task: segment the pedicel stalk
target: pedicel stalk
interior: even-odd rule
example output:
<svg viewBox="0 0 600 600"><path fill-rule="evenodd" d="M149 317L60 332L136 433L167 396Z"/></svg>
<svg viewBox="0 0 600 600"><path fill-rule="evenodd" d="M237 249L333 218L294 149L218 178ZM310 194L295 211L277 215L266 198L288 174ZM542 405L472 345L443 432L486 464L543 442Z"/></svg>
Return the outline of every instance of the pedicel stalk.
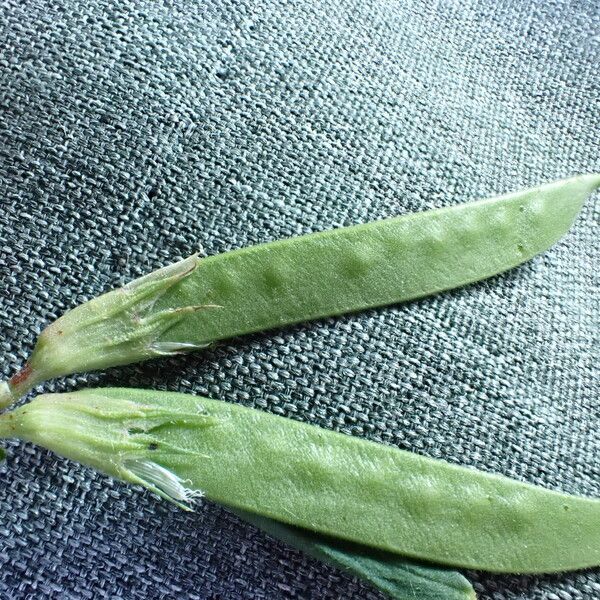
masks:
<svg viewBox="0 0 600 600"><path fill-rule="evenodd" d="M515 267L551 246L568 230L586 197L600 185L600 175L585 175L502 196L264 244L201 259L195 256L155 272L70 310L42 332L27 364L7 382L0 383L0 407L8 405L42 381L76 372L102 369L152 358L198 350L217 340L305 321L406 301L464 285Z"/></svg>

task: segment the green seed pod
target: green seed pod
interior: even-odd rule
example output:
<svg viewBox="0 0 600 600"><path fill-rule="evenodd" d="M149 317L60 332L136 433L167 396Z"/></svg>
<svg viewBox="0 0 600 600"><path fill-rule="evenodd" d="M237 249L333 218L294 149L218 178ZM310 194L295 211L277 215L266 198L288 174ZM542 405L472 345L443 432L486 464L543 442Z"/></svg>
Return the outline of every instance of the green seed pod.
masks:
<svg viewBox="0 0 600 600"><path fill-rule="evenodd" d="M26 366L7 382L0 383L0 407L8 405L43 380L78 372L105 368L161 356L196 350L218 340L295 323L410 300L477 281L516 266L551 246L568 230L586 197L600 184L600 175L584 175L504 196L260 245L206 258L191 257L74 308L43 331Z"/></svg>
<svg viewBox="0 0 600 600"><path fill-rule="evenodd" d="M525 573L555 572L600 565L600 501L555 492L502 477L477 471L236 405L184 394L128 389L105 388L65 394L40 396L28 404L0 416L0 437L14 437L33 442L119 479L141 485L185 508L202 496L228 506L316 532L415 559L447 565L496 572Z"/></svg>
<svg viewBox="0 0 600 600"><path fill-rule="evenodd" d="M470 582L458 572L415 562L395 554L373 550L367 547L340 540L288 525L257 515L234 509L235 514L274 537L279 539L311 556L348 572L368 582L394 600L476 600L476 594Z"/></svg>

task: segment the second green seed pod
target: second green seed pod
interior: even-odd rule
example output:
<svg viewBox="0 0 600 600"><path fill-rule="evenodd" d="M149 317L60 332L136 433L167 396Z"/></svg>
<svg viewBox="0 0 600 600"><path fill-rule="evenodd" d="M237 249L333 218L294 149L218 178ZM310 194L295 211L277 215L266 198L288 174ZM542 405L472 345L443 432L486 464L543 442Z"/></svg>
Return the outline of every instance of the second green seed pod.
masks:
<svg viewBox="0 0 600 600"><path fill-rule="evenodd" d="M129 389L108 388L42 396L15 410L0 416L0 436L25 439L123 480L142 485L183 506L202 494L213 501L275 520L397 554L446 565L497 572L526 573L556 572L600 565L600 501L555 492L502 477L462 467L244 407L185 394Z"/></svg>

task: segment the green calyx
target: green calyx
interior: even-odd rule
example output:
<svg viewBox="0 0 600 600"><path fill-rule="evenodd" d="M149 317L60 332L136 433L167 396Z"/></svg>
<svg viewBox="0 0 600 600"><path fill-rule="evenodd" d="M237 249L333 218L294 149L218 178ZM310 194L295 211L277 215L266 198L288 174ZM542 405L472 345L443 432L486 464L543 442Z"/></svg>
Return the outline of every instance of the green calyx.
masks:
<svg viewBox="0 0 600 600"><path fill-rule="evenodd" d="M47 379L71 373L74 365L84 362L88 370L100 370L113 366L142 361L154 357L173 355L202 348L208 344L178 343L165 339L165 335L190 313L216 307L215 305L187 305L154 310L155 303L169 290L191 275L199 266L199 258L195 255L184 260L154 272L131 283L76 307L47 327L39 337L29 361L21 371L7 382L0 382L0 408L7 406L38 384Z"/></svg>
<svg viewBox="0 0 600 600"><path fill-rule="evenodd" d="M193 410L184 410L158 405L148 405L126 400L111 401L102 395L84 391L71 394L45 395L39 396L32 402L0 416L0 438L14 437L34 443L128 483L140 485L187 510L195 499L202 496L202 491L187 488L176 474L159 465L168 457L168 461L197 460L200 455L189 448L171 442L160 433L166 428L192 428L198 432L215 424L216 419L205 414L200 402L196 403Z"/></svg>

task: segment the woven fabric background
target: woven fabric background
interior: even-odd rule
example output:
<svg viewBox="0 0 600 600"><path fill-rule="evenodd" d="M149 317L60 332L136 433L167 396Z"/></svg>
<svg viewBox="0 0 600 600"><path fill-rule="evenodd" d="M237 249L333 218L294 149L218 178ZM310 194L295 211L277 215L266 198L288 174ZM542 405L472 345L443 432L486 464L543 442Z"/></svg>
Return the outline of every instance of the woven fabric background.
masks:
<svg viewBox="0 0 600 600"><path fill-rule="evenodd" d="M149 0L7 0L0 4L0 371L7 377L24 362L40 329L67 309L142 274L197 251L211 254L251 244L489 196L579 173L600 171L600 17L597 0L408 0L207 0L198 2ZM467 288L409 304L230 341L193 356L149 363L44 384L44 391L113 384L195 392L259 408L432 456L578 494L600 495L600 249L598 196L587 203L571 232L550 251L510 273ZM207 502L188 515L139 490L129 488L32 446L10 442L8 461L0 470L0 598L5 599L187 598L202 600L375 599L383 597L355 579L293 551ZM468 572L482 600L588 600L600 598L600 570L544 577L491 576Z"/></svg>

